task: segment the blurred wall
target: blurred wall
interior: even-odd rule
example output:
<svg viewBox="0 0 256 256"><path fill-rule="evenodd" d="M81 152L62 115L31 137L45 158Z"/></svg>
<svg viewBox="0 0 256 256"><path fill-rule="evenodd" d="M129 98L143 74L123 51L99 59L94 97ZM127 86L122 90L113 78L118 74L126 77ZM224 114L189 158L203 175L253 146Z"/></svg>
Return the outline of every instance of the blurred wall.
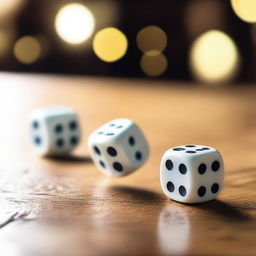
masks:
<svg viewBox="0 0 256 256"><path fill-rule="evenodd" d="M193 0L189 1L171 0L142 0L136 1L114 0L87 0L81 1L47 0L0 0L0 70L48 73L75 74L105 76L134 77L153 77L188 81L196 79L209 82L218 83L234 81L239 82L255 82L255 54L256 30L253 22L246 22L238 16L230 0ZM194 51L194 56L191 52L197 39L206 33L213 30L219 31L225 34L212 34L207 44L207 37L203 38ZM68 8L73 4L87 8L84 12L74 8ZM110 27L118 31L103 30ZM55 25L59 16L59 25ZM227 45L230 38L232 45ZM220 64L221 68L214 70ZM231 63L226 63L229 58ZM81 36L85 34L84 40ZM82 39L78 39L80 34ZM211 66L207 67L210 62Z"/></svg>

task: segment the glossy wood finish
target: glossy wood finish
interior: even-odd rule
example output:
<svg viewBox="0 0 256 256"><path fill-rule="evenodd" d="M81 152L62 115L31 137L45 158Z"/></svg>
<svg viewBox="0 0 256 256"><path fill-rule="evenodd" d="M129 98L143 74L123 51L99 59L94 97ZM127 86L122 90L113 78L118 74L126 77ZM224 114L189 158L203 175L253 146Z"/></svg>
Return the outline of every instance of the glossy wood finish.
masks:
<svg viewBox="0 0 256 256"><path fill-rule="evenodd" d="M256 255L256 223L255 219L256 207L255 193L256 183L256 88L247 86L210 88L191 84L151 81L19 75L1 73L0 78L0 115L1 119L0 148L1 155L0 176L0 247L1 255L41 256L60 255L65 256L102 255ZM161 157L165 150L170 147L189 143L210 145L220 150L224 157L226 168L225 187L218 199L208 203L197 205L185 205L168 200L161 191L159 180L159 165ZM98 171L89 158L86 145L88 135L101 124L117 117L125 117L133 119L142 127L151 145L151 155L149 161L141 169L129 176L122 178L108 178ZM58 104L73 106L79 113L83 129L83 141L72 157L68 159L47 159L38 157L32 152L27 135L27 116L33 108Z"/></svg>

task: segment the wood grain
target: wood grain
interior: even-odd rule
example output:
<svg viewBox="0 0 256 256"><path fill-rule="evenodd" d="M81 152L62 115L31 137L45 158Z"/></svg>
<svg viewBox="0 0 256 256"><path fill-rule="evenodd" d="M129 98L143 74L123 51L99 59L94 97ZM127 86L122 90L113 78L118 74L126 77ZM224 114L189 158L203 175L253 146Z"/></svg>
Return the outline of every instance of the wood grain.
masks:
<svg viewBox="0 0 256 256"><path fill-rule="evenodd" d="M1 119L0 148L1 157L0 174L0 247L1 255L41 256L60 255L64 256L103 255L256 255L256 199L255 187L256 181L256 87L245 85L214 88L189 84L153 81L44 76L0 73L0 115ZM197 205L185 205L168 200L161 191L159 180L159 166L161 157L166 149L183 144L203 144L212 146L220 150L225 160L225 186L218 199L208 203ZM94 166L89 157L86 144L88 135L101 124L117 117L131 118L141 126L149 140L151 148L150 160L138 171L127 177L114 179L106 177ZM48 159L35 156L29 144L27 129L27 116L33 108L57 104L73 106L79 114L83 128L83 140L73 156L67 159Z"/></svg>

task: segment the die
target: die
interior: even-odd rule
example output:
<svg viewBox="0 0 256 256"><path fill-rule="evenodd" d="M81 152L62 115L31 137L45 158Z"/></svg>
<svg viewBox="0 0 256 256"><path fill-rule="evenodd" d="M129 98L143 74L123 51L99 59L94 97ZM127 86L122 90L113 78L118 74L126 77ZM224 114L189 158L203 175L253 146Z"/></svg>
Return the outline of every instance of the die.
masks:
<svg viewBox="0 0 256 256"><path fill-rule="evenodd" d="M81 135L80 131L78 118L76 112L72 108L64 106L52 106L38 109L31 112L30 117L30 135L35 151L39 154L44 156L65 155L71 152L78 144L80 140Z"/></svg>
<svg viewBox="0 0 256 256"><path fill-rule="evenodd" d="M183 146L175 147L170 149L165 152L162 158L160 168L160 178L161 186L165 194L171 199L185 203L197 203L206 202L216 198L222 189L224 181L224 163L221 154L216 149L207 146L193 145L185 145Z"/></svg>
<svg viewBox="0 0 256 256"><path fill-rule="evenodd" d="M149 148L148 143L143 133L137 124L132 121L128 119L115 119L102 126L95 131L91 134L88 140L88 146L90 154L93 160L96 165L103 173L107 175L116 177L125 176L133 172L143 165L148 158L149 154Z"/></svg>

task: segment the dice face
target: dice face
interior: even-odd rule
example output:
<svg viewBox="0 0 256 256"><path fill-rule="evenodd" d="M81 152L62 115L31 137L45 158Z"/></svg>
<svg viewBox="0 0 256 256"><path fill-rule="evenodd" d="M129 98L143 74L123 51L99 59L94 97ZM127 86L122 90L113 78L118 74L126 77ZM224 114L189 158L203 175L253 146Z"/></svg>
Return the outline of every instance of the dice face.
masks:
<svg viewBox="0 0 256 256"><path fill-rule="evenodd" d="M135 123L128 119L116 119L106 124L105 124L91 134L88 140L88 145L90 154L93 160L100 170L105 174L111 176L117 176L115 177L125 176L131 173L136 170L144 164L148 158L149 152L149 147L146 139L142 131Z"/></svg>
<svg viewBox="0 0 256 256"><path fill-rule="evenodd" d="M200 203L209 201L217 197L223 187L224 177L224 163L221 154L216 149L207 146L193 145L184 145L167 150L162 157L160 169L160 176L161 186L164 192L169 198L179 202L190 203Z"/></svg>
<svg viewBox="0 0 256 256"><path fill-rule="evenodd" d="M81 136L80 132L79 123L77 116L75 112L72 108L61 106L56 106L52 107L48 107L34 110L30 116L30 134L33 146L38 154L43 155L60 155L69 153L78 145Z"/></svg>

